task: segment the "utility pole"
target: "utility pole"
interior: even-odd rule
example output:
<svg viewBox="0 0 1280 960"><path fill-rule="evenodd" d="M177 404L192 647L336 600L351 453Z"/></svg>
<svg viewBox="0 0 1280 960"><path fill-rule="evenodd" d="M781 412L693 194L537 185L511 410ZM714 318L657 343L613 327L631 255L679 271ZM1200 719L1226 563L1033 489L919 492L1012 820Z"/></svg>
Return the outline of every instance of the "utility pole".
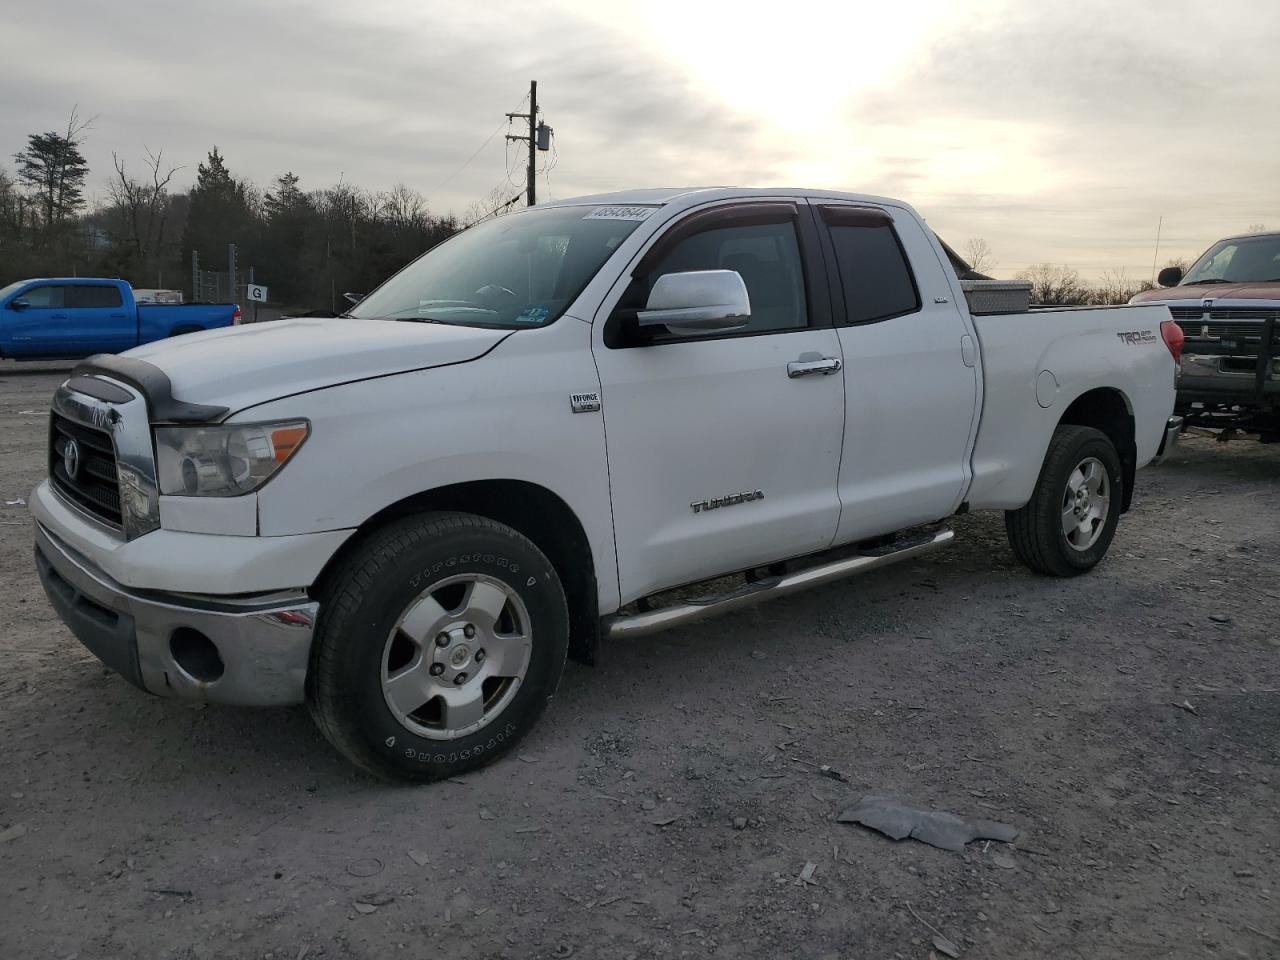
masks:
<svg viewBox="0 0 1280 960"><path fill-rule="evenodd" d="M506 113L509 119L522 118L528 121L528 136L516 135L507 135L507 141L526 141L528 145L527 184L526 192L527 206L532 207L536 202L536 152L549 150L550 144L551 128L538 121L537 92L537 81L530 81L530 113Z"/></svg>
<svg viewBox="0 0 1280 960"><path fill-rule="evenodd" d="M1162 229L1162 222L1163 218L1161 214L1158 223L1155 245L1155 251L1153 254L1153 264L1151 280L1151 284L1154 286L1156 279L1156 273L1158 258L1158 254Z"/></svg>
<svg viewBox="0 0 1280 960"><path fill-rule="evenodd" d="M229 301L234 301L236 296L237 262L237 248L235 243L228 243L228 249Z"/></svg>

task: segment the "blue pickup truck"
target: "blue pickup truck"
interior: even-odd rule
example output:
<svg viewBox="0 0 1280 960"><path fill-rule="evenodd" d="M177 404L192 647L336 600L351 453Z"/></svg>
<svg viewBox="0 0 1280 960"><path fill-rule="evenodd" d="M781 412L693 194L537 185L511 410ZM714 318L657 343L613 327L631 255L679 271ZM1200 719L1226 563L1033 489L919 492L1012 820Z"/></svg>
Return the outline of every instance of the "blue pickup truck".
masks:
<svg viewBox="0 0 1280 960"><path fill-rule="evenodd" d="M73 359L100 353L118 353L146 343L196 331L230 326L240 322L241 312L236 304L194 304L166 305L137 303L130 285L123 280L90 278L52 278L18 281L0 289L0 358L16 360Z"/></svg>

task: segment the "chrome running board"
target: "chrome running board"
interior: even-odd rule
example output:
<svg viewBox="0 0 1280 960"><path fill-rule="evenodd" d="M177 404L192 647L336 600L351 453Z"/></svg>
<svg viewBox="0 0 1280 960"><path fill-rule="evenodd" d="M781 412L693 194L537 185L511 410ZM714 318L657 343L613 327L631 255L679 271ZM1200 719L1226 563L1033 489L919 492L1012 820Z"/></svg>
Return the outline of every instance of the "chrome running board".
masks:
<svg viewBox="0 0 1280 960"><path fill-rule="evenodd" d="M900 548L846 557L790 573L747 584L734 591L634 614L620 614L604 619L604 635L612 639L643 636L746 607L765 600L787 595L935 551L949 544L955 538L952 530L944 529L923 540L918 540Z"/></svg>

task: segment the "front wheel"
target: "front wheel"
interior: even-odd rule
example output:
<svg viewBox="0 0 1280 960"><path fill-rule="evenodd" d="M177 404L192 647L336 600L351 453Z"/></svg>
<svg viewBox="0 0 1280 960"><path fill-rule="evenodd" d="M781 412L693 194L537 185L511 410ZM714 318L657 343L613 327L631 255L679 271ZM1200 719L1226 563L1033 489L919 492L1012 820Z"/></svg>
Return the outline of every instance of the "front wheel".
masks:
<svg viewBox="0 0 1280 960"><path fill-rule="evenodd" d="M568 617L565 598L556 570L537 547L515 530L480 516L457 513L436 513L407 518L376 532L344 562L326 589L308 677L308 703L318 726L336 748L367 771L389 779L436 780L483 765L510 749L534 725L557 687L568 649Z"/></svg>
<svg viewBox="0 0 1280 960"><path fill-rule="evenodd" d="M1094 567L1105 556L1115 533L1123 500L1121 463L1114 445L1104 433L1091 427L1064 425L1055 430L1031 500L1019 510L1006 512L1007 536L1017 558L1034 572L1061 577L1078 575Z"/></svg>

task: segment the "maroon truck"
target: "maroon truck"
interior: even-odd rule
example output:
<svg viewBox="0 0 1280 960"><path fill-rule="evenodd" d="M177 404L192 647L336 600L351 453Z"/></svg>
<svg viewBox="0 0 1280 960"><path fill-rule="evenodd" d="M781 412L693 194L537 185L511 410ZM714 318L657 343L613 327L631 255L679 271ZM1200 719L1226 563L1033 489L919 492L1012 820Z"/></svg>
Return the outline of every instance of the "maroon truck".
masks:
<svg viewBox="0 0 1280 960"><path fill-rule="evenodd" d="M1280 231L1227 237L1214 244L1183 274L1179 267L1168 267L1158 274L1162 288L1137 294L1131 303L1165 303L1186 336L1175 412L1189 424L1212 427L1233 427L1258 433L1264 442L1280 442Z"/></svg>

